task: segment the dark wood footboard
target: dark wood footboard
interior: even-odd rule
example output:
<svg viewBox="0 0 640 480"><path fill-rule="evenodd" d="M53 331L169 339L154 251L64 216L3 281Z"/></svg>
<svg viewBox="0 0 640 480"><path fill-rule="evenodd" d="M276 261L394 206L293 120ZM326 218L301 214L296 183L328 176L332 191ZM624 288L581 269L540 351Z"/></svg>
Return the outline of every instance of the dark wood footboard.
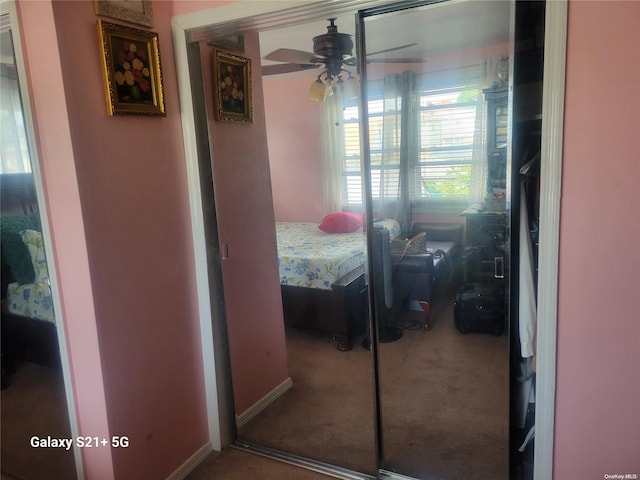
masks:
<svg viewBox="0 0 640 480"><path fill-rule="evenodd" d="M345 351L351 349L356 335L365 331L367 298L364 271L364 267L360 266L334 283L331 290L319 289L281 285L283 304L283 308L285 323L292 326L306 328L330 334L337 343L337 349Z"/></svg>
<svg viewBox="0 0 640 480"><path fill-rule="evenodd" d="M55 324L47 321L10 314L3 299L0 318L2 347L2 359L3 369L11 370L12 366L24 361L30 361L57 368L60 364L60 358L58 338Z"/></svg>

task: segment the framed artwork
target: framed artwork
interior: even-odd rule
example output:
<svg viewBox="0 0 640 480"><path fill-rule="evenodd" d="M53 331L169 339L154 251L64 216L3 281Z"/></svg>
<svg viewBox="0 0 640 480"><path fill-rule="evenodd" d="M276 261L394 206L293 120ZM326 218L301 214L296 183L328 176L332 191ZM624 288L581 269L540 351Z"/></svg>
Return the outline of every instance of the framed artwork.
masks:
<svg viewBox="0 0 640 480"><path fill-rule="evenodd" d="M108 115L121 114L166 115L165 111L158 39L158 34L129 27L97 20L99 39L102 56L103 78Z"/></svg>
<svg viewBox="0 0 640 480"><path fill-rule="evenodd" d="M251 67L251 60L222 50L213 49L213 72L215 119L219 121L247 123L252 122Z"/></svg>
<svg viewBox="0 0 640 480"><path fill-rule="evenodd" d="M151 0L94 0L94 7L96 15L101 15L153 28L154 24Z"/></svg>

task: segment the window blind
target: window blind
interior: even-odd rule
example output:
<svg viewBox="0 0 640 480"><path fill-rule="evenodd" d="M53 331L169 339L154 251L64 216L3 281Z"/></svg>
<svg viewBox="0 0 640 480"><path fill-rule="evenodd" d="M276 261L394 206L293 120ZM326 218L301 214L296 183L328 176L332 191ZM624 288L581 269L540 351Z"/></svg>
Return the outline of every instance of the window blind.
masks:
<svg viewBox="0 0 640 480"><path fill-rule="evenodd" d="M419 109L419 155L411 161L409 176L410 196L413 201L432 198L449 199L464 199L470 195L471 168L477 103L480 97L478 67L421 76L418 83ZM381 85L371 88L373 96L368 103L372 191L374 198L386 195L396 196L400 184L399 171L399 157L401 133L400 118L396 113L402 107L399 97L394 104L384 104ZM348 205L358 205L362 203L360 128L357 106L344 108L345 154L343 165L343 201Z"/></svg>

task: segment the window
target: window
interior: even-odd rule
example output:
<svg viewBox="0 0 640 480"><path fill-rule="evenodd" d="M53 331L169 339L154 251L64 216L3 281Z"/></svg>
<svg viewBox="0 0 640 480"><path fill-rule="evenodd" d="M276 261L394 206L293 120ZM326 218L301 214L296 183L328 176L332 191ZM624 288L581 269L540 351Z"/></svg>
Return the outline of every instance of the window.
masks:
<svg viewBox="0 0 640 480"><path fill-rule="evenodd" d="M374 197L380 196L381 185L384 192L397 192L399 185L400 120L394 111L385 115L383 108L383 99L369 101L370 146L372 169L372 193ZM360 126L358 116L358 106L346 107L344 113L345 143L345 157L343 167L343 199L347 199L347 205L357 205L362 203L360 139ZM391 121L395 124L391 128L387 127Z"/></svg>
<svg viewBox="0 0 640 480"><path fill-rule="evenodd" d="M0 67L0 163L0 174L31 172L31 167L25 127L19 88L15 66L3 63ZM7 32L3 32L3 42L6 36L11 34Z"/></svg>
<svg viewBox="0 0 640 480"><path fill-rule="evenodd" d="M469 197L471 186L471 171L476 118L476 109L479 96L478 68L450 73L421 77L418 82L416 126L417 138L417 154L410 158L408 177L409 192L412 202L434 199L449 200L463 200ZM378 94L372 94L368 105L372 184L373 197L397 195L400 182L401 104L401 97L383 100L381 84ZM349 106L344 109L345 151L343 166L343 202L347 205L359 205L362 200L360 160L360 128L357 106Z"/></svg>
<svg viewBox="0 0 640 480"><path fill-rule="evenodd" d="M413 198L445 198L454 199L467 198L470 193L471 167L474 138L476 108L478 93L478 87L454 88L447 92L420 92L420 143L419 156L416 166Z"/></svg>

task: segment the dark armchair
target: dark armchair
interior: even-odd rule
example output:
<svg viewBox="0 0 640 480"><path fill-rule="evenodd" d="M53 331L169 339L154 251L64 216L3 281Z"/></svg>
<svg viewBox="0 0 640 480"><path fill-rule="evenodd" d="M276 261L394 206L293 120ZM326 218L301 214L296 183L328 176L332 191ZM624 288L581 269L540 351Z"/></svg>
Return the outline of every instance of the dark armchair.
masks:
<svg viewBox="0 0 640 480"><path fill-rule="evenodd" d="M391 254L393 269L393 288L396 301L401 306L404 311L408 310L423 312L423 326L427 331L430 327L430 321L432 294L434 273L434 257L432 253L427 253L423 254L401 255Z"/></svg>
<svg viewBox="0 0 640 480"><path fill-rule="evenodd" d="M462 245L463 229L461 224L415 223L412 229L411 236L424 231L427 235L427 252L423 254L409 255L392 254L390 250L390 238L388 229L380 226L374 226L372 238L372 251L371 274L373 278L375 309L380 341L393 341L401 337L403 331L397 327L397 320L406 310L422 312L424 329L430 329L432 311L438 312L445 305L450 293L460 281L463 264Z"/></svg>
<svg viewBox="0 0 640 480"><path fill-rule="evenodd" d="M380 342L390 342L399 339L402 335L402 330L396 325L396 321L401 314L408 310L416 310L424 312L424 318L425 328L429 328L430 295L431 281L433 274L433 256L428 253L416 255L392 255L390 249L390 239L389 232L385 227L375 226L372 233L372 248L371 273L374 295L376 324L378 325L378 338Z"/></svg>

